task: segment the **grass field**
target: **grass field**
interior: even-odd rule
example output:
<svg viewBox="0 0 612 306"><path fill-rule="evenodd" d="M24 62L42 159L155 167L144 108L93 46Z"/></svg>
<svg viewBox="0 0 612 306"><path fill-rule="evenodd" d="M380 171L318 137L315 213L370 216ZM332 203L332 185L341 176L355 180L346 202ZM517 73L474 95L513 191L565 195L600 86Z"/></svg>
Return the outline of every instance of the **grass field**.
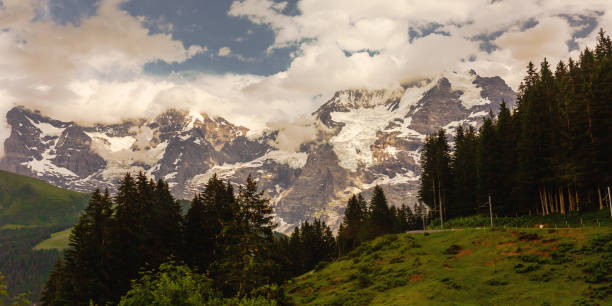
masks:
<svg viewBox="0 0 612 306"><path fill-rule="evenodd" d="M51 234L51 237L37 244L33 249L36 250L49 250L53 249L60 250L67 249L69 241L69 236L72 229L73 228L69 228L62 231Z"/></svg>
<svg viewBox="0 0 612 306"><path fill-rule="evenodd" d="M89 199L89 195L66 190L51 185L40 180L4 171L0 171L0 227L9 226L5 228L17 228L20 226L66 224L73 224L77 222L82 210L86 205Z"/></svg>
<svg viewBox="0 0 612 306"><path fill-rule="evenodd" d="M427 234L408 234L388 235L361 246L343 258L324 267L293 279L286 288L296 304L329 305L571 305L612 305L612 227L591 227L585 228L556 230L527 228L490 231L470 229Z"/></svg>
<svg viewBox="0 0 612 306"><path fill-rule="evenodd" d="M609 209L607 208L602 210L575 212L564 214L553 214L544 216L538 215L528 215L517 217L494 217L494 226L498 228L512 228L517 227L532 228L536 227L540 224L544 224L547 228L563 228L570 227L574 228L583 227L612 227L612 217ZM490 215L474 215L466 217L460 217L445 221L444 228L467 228L490 227ZM435 217L430 224L430 228L440 228L440 221Z"/></svg>

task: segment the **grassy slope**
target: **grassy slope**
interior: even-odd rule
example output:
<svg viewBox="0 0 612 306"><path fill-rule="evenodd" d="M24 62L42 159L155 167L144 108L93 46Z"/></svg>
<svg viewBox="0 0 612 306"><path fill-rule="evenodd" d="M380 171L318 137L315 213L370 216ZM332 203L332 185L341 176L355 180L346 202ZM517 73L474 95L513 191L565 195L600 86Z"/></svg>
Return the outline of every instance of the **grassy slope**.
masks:
<svg viewBox="0 0 612 306"><path fill-rule="evenodd" d="M23 225L41 225L64 224L73 224L77 222L82 210L86 205L89 195L66 190L51 185L40 180L3 171L0 171L0 227L13 228Z"/></svg>
<svg viewBox="0 0 612 306"><path fill-rule="evenodd" d="M449 304L466 305L569 305L580 299L590 300L603 305L612 305L612 279L597 283L589 283L597 280L597 274L584 272L594 265L601 262L600 273L604 268L604 279L612 273L612 227L594 227L581 229L569 229L555 231L528 229L494 231L482 230L467 230L428 234L406 234L385 236L362 246L342 259L331 264L318 272L311 272L296 278L289 283L287 290L297 304L330 304L361 305L369 303L383 305L445 305ZM532 241L522 240L519 232L536 233L540 236ZM603 247L595 247L593 237L607 236ZM457 254L445 254L453 244L460 247ZM608 260L602 259L604 253L608 254Z"/></svg>
<svg viewBox="0 0 612 306"><path fill-rule="evenodd" d="M53 250L51 249L62 250L68 247L70 231L71 232L73 228L69 228L62 231L51 234L51 237L37 244L33 249L36 250Z"/></svg>

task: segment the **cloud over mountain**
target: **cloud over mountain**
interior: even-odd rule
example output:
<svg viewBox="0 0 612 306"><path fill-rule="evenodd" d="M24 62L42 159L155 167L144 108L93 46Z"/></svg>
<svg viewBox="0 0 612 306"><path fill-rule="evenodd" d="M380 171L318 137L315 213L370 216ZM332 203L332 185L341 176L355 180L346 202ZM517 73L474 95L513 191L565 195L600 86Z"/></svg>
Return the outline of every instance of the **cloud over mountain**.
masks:
<svg viewBox="0 0 612 306"><path fill-rule="evenodd" d="M269 52L289 46L295 48L288 68L270 75L214 73L205 70L176 72L165 75L146 73L145 65L156 62L181 63L197 56L230 55L230 48L208 50L206 41L199 44L182 42L171 34L173 20L149 16L132 15L122 8L129 0L101 0L91 15L83 16L78 23L58 23L52 19L48 1L26 0L3 0L0 9L0 120L0 154L8 132L3 114L15 104L41 109L58 119L84 121L119 121L127 117L151 116L169 107L192 109L226 117L239 124L262 128L269 122L277 119L292 120L312 111L339 89L392 87L404 82L438 76L445 71L465 71L473 68L485 76L500 75L516 89L527 61L548 57L551 62L568 57L576 50L569 47L573 44L582 47L593 44L596 27L612 30L612 4L608 1L507 1L472 0L431 2L382 0L357 4L353 1L302 0L297 3L297 14L286 14L289 3L266 0L233 1L227 12L230 18L242 19L274 31L274 40L268 47ZM245 58L238 53L223 57L243 63Z"/></svg>

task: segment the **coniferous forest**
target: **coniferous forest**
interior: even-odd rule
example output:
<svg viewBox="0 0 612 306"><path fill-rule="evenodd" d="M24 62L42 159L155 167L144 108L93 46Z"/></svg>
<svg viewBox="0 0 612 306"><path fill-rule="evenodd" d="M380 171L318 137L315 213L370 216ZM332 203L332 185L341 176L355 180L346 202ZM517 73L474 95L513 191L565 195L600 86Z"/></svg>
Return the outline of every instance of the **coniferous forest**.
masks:
<svg viewBox="0 0 612 306"><path fill-rule="evenodd" d="M486 118L479 129L458 127L451 147L448 135L442 130L438 134L427 137L422 156L423 169L419 198L445 219L488 211L488 196L492 199L493 213L498 216L541 215L603 209L608 186L612 185L612 73L612 41L601 29L595 50L585 48L577 60L560 61L554 69L546 59L541 63L539 69L529 62L526 75L520 86L515 107L510 110L504 103L496 119L492 115Z"/></svg>
<svg viewBox="0 0 612 306"><path fill-rule="evenodd" d="M258 192L256 182L249 177L244 186L239 186L236 193L233 185L222 181L215 176L209 179L203 191L195 196L185 217L164 180L154 182L141 173L134 178L127 173L119 183L117 194L113 197L107 192L95 191L79 222L73 229L70 236L70 246L56 263L43 290L41 300L44 305L86 305L91 302L97 305L120 302L128 305L141 303L147 299L135 299L154 277L176 277L178 272L183 279L202 278L201 289L210 294L202 298L211 304L224 303L223 298L256 299L272 296L276 302L282 303L284 294L278 285L292 277L304 273L335 259L340 255L356 247L359 243L384 234L404 231L418 224L408 207L389 208L381 187L376 187L370 203L366 203L361 195L351 197L338 240L334 236L329 226L318 220L301 224L290 237L275 233L270 201Z"/></svg>

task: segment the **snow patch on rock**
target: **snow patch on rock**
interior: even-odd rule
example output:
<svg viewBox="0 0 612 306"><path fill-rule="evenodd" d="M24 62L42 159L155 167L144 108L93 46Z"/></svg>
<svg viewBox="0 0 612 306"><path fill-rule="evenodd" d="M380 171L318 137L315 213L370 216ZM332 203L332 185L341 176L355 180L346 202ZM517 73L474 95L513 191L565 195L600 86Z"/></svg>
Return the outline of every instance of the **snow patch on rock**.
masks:
<svg viewBox="0 0 612 306"><path fill-rule="evenodd" d="M340 165L344 168L352 171L356 171L360 164L371 165L373 162L373 156L370 147L377 139L376 134L384 129L394 114L384 106L380 105L370 109L356 109L349 112L331 112L332 121L345 123L345 125L339 133L330 140L333 144L333 148L340 161Z"/></svg>

